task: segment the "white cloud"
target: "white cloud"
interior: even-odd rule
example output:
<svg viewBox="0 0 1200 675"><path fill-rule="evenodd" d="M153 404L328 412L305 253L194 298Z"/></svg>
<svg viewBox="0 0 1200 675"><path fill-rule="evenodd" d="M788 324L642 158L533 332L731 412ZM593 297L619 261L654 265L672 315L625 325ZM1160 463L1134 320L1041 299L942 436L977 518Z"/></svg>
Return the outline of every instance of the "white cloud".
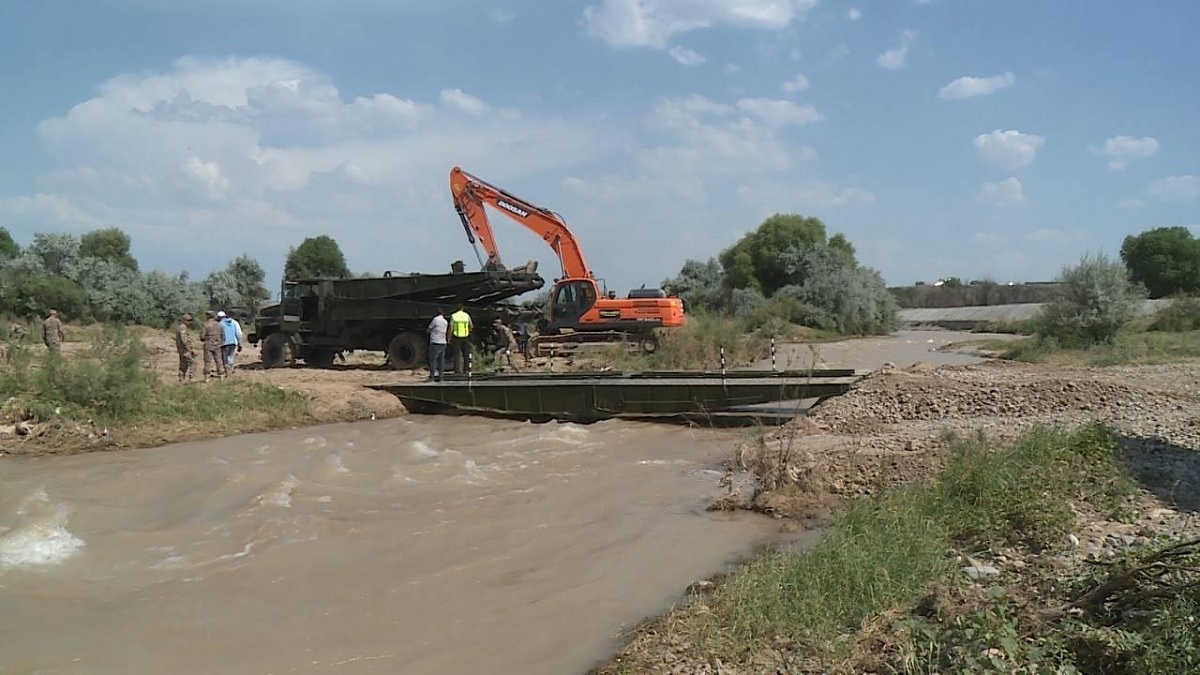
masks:
<svg viewBox="0 0 1200 675"><path fill-rule="evenodd" d="M453 89L445 89L440 92L440 99L443 105L449 108L471 115L481 115L488 110L488 106L481 100L457 88Z"/></svg>
<svg viewBox="0 0 1200 675"><path fill-rule="evenodd" d="M1133 137L1120 135L1106 139L1103 148L1093 148L1093 152L1110 158L1108 169L1115 171L1123 170L1135 160L1144 159L1154 156L1160 149L1159 141L1152 137Z"/></svg>
<svg viewBox="0 0 1200 675"><path fill-rule="evenodd" d="M854 187L842 187L826 181L811 181L802 180L793 182L773 182L751 186L742 186L737 189L737 196L746 203L757 205L764 214L785 211L800 211L818 208L831 208L855 204L870 204L875 202L875 195L866 189Z"/></svg>
<svg viewBox="0 0 1200 675"><path fill-rule="evenodd" d="M889 70L896 70L905 68L907 65L907 57L908 51L916 41L918 35L916 31L905 29L900 32L897 46L883 53L878 57L877 62L879 66Z"/></svg>
<svg viewBox="0 0 1200 675"><path fill-rule="evenodd" d="M670 56L680 63L686 66L697 66L705 63L705 58L697 52L691 49L679 45L675 45L670 48L669 52Z"/></svg>
<svg viewBox="0 0 1200 675"><path fill-rule="evenodd" d="M230 183L229 179L225 177L218 164L211 161L204 161L196 156L190 156L181 168L184 174L201 189L205 196L212 200L223 200L226 196Z"/></svg>
<svg viewBox="0 0 1200 675"><path fill-rule="evenodd" d="M1200 176L1188 175L1172 176L1159 179L1152 182L1149 188L1150 194L1163 200L1176 201L1190 200L1200 197Z"/></svg>
<svg viewBox="0 0 1200 675"><path fill-rule="evenodd" d="M783 84L782 87L785 92L792 93L809 89L811 84L808 78L803 74L797 74L795 78Z"/></svg>
<svg viewBox="0 0 1200 675"><path fill-rule="evenodd" d="M487 16L498 23L509 23L514 20L515 16L512 12L498 8L494 8L487 11Z"/></svg>
<svg viewBox="0 0 1200 675"><path fill-rule="evenodd" d="M769 30L780 30L801 19L817 4L817 0L600 0L599 4L587 6L583 12L584 22L589 32L612 47L653 47L665 49L673 36L690 31L724 25Z"/></svg>
<svg viewBox="0 0 1200 675"><path fill-rule="evenodd" d="M1024 234L1023 238L1028 241L1040 242L1061 241L1071 238L1071 236L1068 232L1054 228L1037 228Z"/></svg>
<svg viewBox="0 0 1200 675"><path fill-rule="evenodd" d="M0 210L25 218L45 218L48 222L58 226L84 226L88 227L100 225L102 221L82 211L68 200L57 195L38 193L30 197L20 196L0 201Z"/></svg>
<svg viewBox="0 0 1200 675"><path fill-rule="evenodd" d="M196 274L226 262L218 252L193 245L201 227L211 240L235 240L271 270L281 264L288 246L317 231L335 234L353 265L379 269L399 265L426 270L425 259L406 250L383 251L377 244L379 231L453 252L465 245L460 234L416 224L443 221L449 208L445 174L456 163L504 181L555 172L611 151L596 124L543 118L537 112L473 116L492 107L459 89L448 89L430 103L383 92L345 100L326 76L298 63L277 59L183 59L160 72L117 76L99 85L94 96L39 124L37 134L56 168L39 177L40 193L2 201L0 214L21 213L28 229L77 232L103 226L122 227L133 237L135 249L152 246L153 264L189 268Z"/></svg>
<svg viewBox="0 0 1200 675"><path fill-rule="evenodd" d="M850 8L847 12L847 18L851 21L857 21L862 17L862 12L857 8Z"/></svg>
<svg viewBox="0 0 1200 675"><path fill-rule="evenodd" d="M1023 186L1016 177L1010 177L997 183L993 182L984 183L977 198L980 203L991 206L1006 207L1023 206L1026 202Z"/></svg>
<svg viewBox="0 0 1200 675"><path fill-rule="evenodd" d="M638 151L638 162L646 172L656 175L678 175L689 172L706 175L786 170L792 166L792 157L785 144L776 137L771 126L736 114L739 109L745 110L746 104L739 102L738 106L719 103L698 95L664 99L655 108L650 121L656 138L665 134L666 142L660 141ZM766 103L749 103L749 107L762 107L761 114L788 117L787 113Z"/></svg>
<svg viewBox="0 0 1200 675"><path fill-rule="evenodd" d="M977 136L974 140L974 144L981 158L990 163L1001 168L1010 169L1019 168L1030 164L1035 160L1037 151L1045 144L1045 138L1037 135L1027 134L1014 130L998 130Z"/></svg>
<svg viewBox="0 0 1200 675"><path fill-rule="evenodd" d="M839 44L828 51L826 55L826 62L831 63L842 59L846 57L850 54L850 50L848 46L844 44Z"/></svg>
<svg viewBox="0 0 1200 675"><path fill-rule="evenodd" d="M741 72L741 68L737 65L733 63L727 63L723 68L723 72L727 75L731 76L736 75Z"/></svg>
<svg viewBox="0 0 1200 675"><path fill-rule="evenodd" d="M790 101L759 98L744 98L737 101L737 107L744 112L755 116L772 126L780 126L789 124L802 125L822 120L823 116L810 104L798 105Z"/></svg>
<svg viewBox="0 0 1200 675"><path fill-rule="evenodd" d="M939 93L939 97L945 100L959 100L979 96L989 95L1015 84L1015 75L1010 71L1003 74L991 77L977 77L967 76L961 77L942 87Z"/></svg>

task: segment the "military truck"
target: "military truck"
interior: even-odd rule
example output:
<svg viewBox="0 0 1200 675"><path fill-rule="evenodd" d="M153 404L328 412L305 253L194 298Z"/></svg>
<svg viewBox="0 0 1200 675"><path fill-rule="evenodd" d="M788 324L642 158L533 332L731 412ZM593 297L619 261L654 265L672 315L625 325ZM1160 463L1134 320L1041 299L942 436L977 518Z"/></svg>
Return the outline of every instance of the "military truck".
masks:
<svg viewBox="0 0 1200 675"><path fill-rule="evenodd" d="M295 364L298 360L313 366L329 366L340 352L357 350L386 351L390 365L399 369L415 369L427 363L428 345L427 327L439 308L448 315L463 305L476 325L475 340L484 339L495 317L509 322L524 319L520 308L506 300L544 286L533 261L521 268L464 272L462 263L455 261L450 274L384 273L382 277L341 279L314 278L283 280L279 302L260 307L247 338L251 344L260 344L261 360L266 367Z"/></svg>

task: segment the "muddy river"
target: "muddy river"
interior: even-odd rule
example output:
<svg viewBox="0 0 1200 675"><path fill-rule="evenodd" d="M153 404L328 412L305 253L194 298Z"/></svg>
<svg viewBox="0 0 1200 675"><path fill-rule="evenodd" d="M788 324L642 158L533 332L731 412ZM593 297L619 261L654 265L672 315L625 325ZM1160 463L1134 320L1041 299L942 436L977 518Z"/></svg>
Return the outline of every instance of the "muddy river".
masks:
<svg viewBox="0 0 1200 675"><path fill-rule="evenodd" d="M555 673L583 672L613 651L617 630L668 607L689 582L713 573L777 532L778 525L760 516L705 513L704 508L719 491L714 464L729 453L741 434L622 422L586 426L417 417L246 436L146 450L0 461L0 673Z"/></svg>

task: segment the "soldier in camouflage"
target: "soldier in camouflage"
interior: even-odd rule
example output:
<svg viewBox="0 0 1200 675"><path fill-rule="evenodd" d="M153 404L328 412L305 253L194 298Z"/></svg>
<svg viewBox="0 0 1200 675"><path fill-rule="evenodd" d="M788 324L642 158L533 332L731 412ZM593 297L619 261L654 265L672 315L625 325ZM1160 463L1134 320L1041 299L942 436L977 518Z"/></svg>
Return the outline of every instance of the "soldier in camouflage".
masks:
<svg viewBox="0 0 1200 675"><path fill-rule="evenodd" d="M191 314L184 314L175 334L175 342L179 358L179 379L181 383L193 380L196 357L195 340L191 330L193 318Z"/></svg>
<svg viewBox="0 0 1200 675"><path fill-rule="evenodd" d="M205 373L204 377L206 381L211 377L220 378L224 376L224 366L221 351L224 333L223 329L216 319L214 311L209 310L206 314L206 322L201 337L204 354L204 363Z"/></svg>
<svg viewBox="0 0 1200 675"><path fill-rule="evenodd" d="M65 335L56 309L49 309L49 315L44 321L42 326L43 340L48 349L52 352L58 353L61 349L61 345L65 340Z"/></svg>

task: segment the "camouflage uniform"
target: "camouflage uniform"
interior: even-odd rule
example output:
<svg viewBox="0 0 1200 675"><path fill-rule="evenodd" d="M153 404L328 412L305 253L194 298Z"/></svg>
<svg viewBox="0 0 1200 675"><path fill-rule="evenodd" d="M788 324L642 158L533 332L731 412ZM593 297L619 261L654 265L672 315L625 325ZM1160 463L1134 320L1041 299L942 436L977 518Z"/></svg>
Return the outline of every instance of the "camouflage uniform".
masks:
<svg viewBox="0 0 1200 675"><path fill-rule="evenodd" d="M62 344L65 340L65 335L63 331L62 324L55 310L51 310L50 315L44 320L42 328L43 340L48 349L53 352L59 352Z"/></svg>
<svg viewBox="0 0 1200 675"><path fill-rule="evenodd" d="M221 354L221 349L223 338L223 329L213 316L209 316L202 331L202 338L204 353L205 380L211 376L222 377L224 370L224 366Z"/></svg>
<svg viewBox="0 0 1200 675"><path fill-rule="evenodd" d="M194 377L194 369L196 358L195 340L190 327L191 315L185 315L177 328L175 335L175 342L179 358L179 382L191 381Z"/></svg>

